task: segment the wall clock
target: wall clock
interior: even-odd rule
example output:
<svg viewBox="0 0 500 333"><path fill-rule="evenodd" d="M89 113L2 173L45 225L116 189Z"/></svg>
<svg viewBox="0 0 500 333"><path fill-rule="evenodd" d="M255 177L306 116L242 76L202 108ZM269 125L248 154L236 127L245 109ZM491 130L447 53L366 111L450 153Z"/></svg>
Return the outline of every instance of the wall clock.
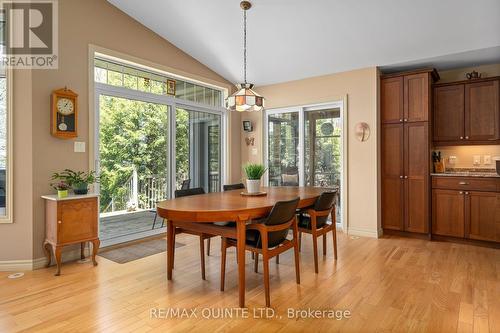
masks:
<svg viewBox="0 0 500 333"><path fill-rule="evenodd" d="M66 87L62 89L54 90L51 97L51 134L56 137L65 139L66 138L72 138L77 137L77 120L78 114L77 101L78 95Z"/></svg>

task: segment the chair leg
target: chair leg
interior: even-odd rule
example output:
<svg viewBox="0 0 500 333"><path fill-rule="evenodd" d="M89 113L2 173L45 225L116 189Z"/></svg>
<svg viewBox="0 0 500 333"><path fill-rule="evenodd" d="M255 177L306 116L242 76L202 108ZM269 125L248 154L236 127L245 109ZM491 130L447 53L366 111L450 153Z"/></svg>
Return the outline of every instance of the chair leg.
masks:
<svg viewBox="0 0 500 333"><path fill-rule="evenodd" d="M298 234L298 246L300 252L301 250L301 246L302 232L299 231Z"/></svg>
<svg viewBox="0 0 500 333"><path fill-rule="evenodd" d="M222 237L221 240L221 269L220 286L220 290L223 291L224 291L225 285L225 277L226 259L226 255L227 249L226 242L227 242L225 237Z"/></svg>
<svg viewBox="0 0 500 333"><path fill-rule="evenodd" d="M293 231L294 251L295 270L296 274L296 283L300 285L300 271L299 260L300 262L299 253L299 252L298 231L296 225L294 225Z"/></svg>
<svg viewBox="0 0 500 333"><path fill-rule="evenodd" d="M274 260L276 260L276 264L279 264L279 255L280 254L276 255L276 259Z"/></svg>
<svg viewBox="0 0 500 333"><path fill-rule="evenodd" d="M265 294L266 303L266 307L270 307L270 289L269 270L269 259L266 253L264 253L263 256L263 265L264 277L263 275L264 280Z"/></svg>
<svg viewBox="0 0 500 333"><path fill-rule="evenodd" d="M205 280L205 257L204 244L204 240L202 236L199 237L200 243L200 251L201 267L202 279Z"/></svg>
<svg viewBox="0 0 500 333"><path fill-rule="evenodd" d="M317 239L317 235L313 233L312 235L313 245L313 255L314 259L315 273L318 273L318 252Z"/></svg>
<svg viewBox="0 0 500 333"><path fill-rule="evenodd" d="M208 238L207 241L207 249L206 253L207 251L207 256L210 256L211 238Z"/></svg>
<svg viewBox="0 0 500 333"><path fill-rule="evenodd" d="M258 267L259 253L255 253L254 264L254 272L257 273L258 273Z"/></svg>
<svg viewBox="0 0 500 333"><path fill-rule="evenodd" d="M251 252L251 258L254 259L255 257L255 256L254 252Z"/></svg>
<svg viewBox="0 0 500 333"><path fill-rule="evenodd" d="M326 248L326 234L327 233L323 234L323 256L326 256L327 249Z"/></svg>
<svg viewBox="0 0 500 333"><path fill-rule="evenodd" d="M334 225L332 229L333 244L334 254L334 259L337 260L337 237L336 226Z"/></svg>
<svg viewBox="0 0 500 333"><path fill-rule="evenodd" d="M165 219L162 219L161 229L162 227L163 229L164 225Z"/></svg>
<svg viewBox="0 0 500 333"><path fill-rule="evenodd" d="M155 212L154 220L152 228L152 230L154 230L157 218L157 212Z"/></svg>

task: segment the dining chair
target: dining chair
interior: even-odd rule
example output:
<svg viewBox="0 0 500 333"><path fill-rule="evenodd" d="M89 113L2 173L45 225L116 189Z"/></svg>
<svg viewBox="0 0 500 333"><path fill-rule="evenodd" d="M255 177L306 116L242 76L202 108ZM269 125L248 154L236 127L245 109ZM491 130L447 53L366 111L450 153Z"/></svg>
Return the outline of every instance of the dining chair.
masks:
<svg viewBox="0 0 500 333"><path fill-rule="evenodd" d="M204 240L207 239L207 255L210 255L210 239L215 236L196 231L188 230L184 228L180 225L176 225L173 220L175 233L174 234L174 245L175 243L175 237L177 234L184 233L194 235L199 237L200 241L201 270L202 274L202 279L205 280L205 261L204 252L205 254L204 245ZM176 199L177 198L196 195L205 194L204 188L199 187L197 188L176 190L174 194ZM175 245L173 254L175 258Z"/></svg>
<svg viewBox="0 0 500 333"><path fill-rule="evenodd" d="M337 191L328 191L321 194L312 207L302 210L298 215L299 219L298 224L298 236L299 250L301 246L302 233L312 234L315 273L318 273L318 262L317 239L319 236L323 236L323 255L326 256L326 236L328 232L332 231L333 243L334 259L337 259L336 219L335 206L335 201L337 197ZM327 222L328 216L331 215L331 222Z"/></svg>
<svg viewBox="0 0 500 333"><path fill-rule="evenodd" d="M270 307L269 259L292 248L294 249L294 254L296 278L296 283L300 285L300 278L299 259L297 217L295 213L300 197L289 201L280 201L276 203L267 217L262 219L256 220L246 226L246 250L255 253L255 271L257 268L259 254L262 254L263 260L264 283L266 306ZM226 248L237 245L236 239L222 237L221 248L221 282L220 289L224 292L225 278L226 254ZM291 227L294 235L291 240L287 239L288 232Z"/></svg>
<svg viewBox="0 0 500 333"><path fill-rule="evenodd" d="M184 190L189 189L190 185L190 179L185 179L184 181L183 179L181 186L181 190Z"/></svg>
<svg viewBox="0 0 500 333"><path fill-rule="evenodd" d="M223 185L223 190L226 191L234 190L239 189L245 189L245 187L243 183L238 183L234 184L231 184Z"/></svg>

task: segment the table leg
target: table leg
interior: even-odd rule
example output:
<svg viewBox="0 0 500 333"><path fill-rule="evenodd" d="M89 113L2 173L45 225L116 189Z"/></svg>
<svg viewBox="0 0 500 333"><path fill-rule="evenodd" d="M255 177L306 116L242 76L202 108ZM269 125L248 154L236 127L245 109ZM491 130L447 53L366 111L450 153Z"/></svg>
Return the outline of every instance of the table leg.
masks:
<svg viewBox="0 0 500 333"><path fill-rule="evenodd" d="M171 220L167 220L167 279L170 280L172 279L173 257L174 245L174 228L173 223Z"/></svg>
<svg viewBox="0 0 500 333"><path fill-rule="evenodd" d="M246 220L244 219L238 218L237 223L237 247L238 269L238 275L239 297L239 307L245 307L245 238Z"/></svg>

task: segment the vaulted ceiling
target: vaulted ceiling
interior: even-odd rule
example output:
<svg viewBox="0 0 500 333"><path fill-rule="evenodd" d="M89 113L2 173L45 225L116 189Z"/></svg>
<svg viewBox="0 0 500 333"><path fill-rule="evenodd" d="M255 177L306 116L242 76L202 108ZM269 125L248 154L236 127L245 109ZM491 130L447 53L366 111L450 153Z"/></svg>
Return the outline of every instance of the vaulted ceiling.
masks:
<svg viewBox="0 0 500 333"><path fill-rule="evenodd" d="M335 0L254 0L252 9L248 13L248 81L260 85L276 83L372 66L381 66L386 69L413 67L423 64L446 68L500 62L500 0L359 0L355 1ZM230 81L237 83L243 80L242 11L237 0L107 0L114 5Z"/></svg>

